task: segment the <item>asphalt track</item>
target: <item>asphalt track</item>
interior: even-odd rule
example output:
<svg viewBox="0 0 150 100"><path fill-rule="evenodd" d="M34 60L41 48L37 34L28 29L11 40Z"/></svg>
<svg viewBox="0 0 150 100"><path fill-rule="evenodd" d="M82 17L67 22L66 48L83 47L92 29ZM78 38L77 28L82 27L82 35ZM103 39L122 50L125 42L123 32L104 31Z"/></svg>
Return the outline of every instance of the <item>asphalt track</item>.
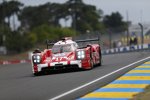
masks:
<svg viewBox="0 0 150 100"><path fill-rule="evenodd" d="M140 93L141 92L143 92L146 87L150 85L150 60L142 64L131 70L122 76L108 84L103 87L100 88L88 94L87 94L81 98L77 100L129 100L135 96L133 95L136 95ZM147 58L150 59L150 57ZM145 59L147 59L146 57ZM144 98L142 99L144 100Z"/></svg>
<svg viewBox="0 0 150 100"><path fill-rule="evenodd" d="M150 56L150 52L134 52L130 53L125 53L121 54L107 55L103 56L103 64L101 67L97 67L91 70L85 71L78 70L74 71L70 71L54 72L52 74L35 77L32 75L31 66L29 63L22 64L4 65L0 65L0 100L49 100L75 88L76 88L102 76L103 76L112 72L129 64L139 60L147 57ZM135 67L137 66L135 65L115 73L95 83L76 91L72 93L59 98L61 100L73 100L78 98L89 92L90 92L98 88L107 84ZM144 62L141 62L136 65L142 64Z"/></svg>

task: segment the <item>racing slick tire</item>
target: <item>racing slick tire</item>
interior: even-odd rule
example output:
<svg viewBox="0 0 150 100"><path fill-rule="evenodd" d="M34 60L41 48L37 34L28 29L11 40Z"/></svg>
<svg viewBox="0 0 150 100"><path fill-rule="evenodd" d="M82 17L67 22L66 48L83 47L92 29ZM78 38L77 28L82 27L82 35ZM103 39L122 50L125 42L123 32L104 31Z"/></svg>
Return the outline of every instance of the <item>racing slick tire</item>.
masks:
<svg viewBox="0 0 150 100"><path fill-rule="evenodd" d="M99 59L100 57L99 62L97 65L100 66L102 65L102 55L100 50L99 53Z"/></svg>
<svg viewBox="0 0 150 100"><path fill-rule="evenodd" d="M100 62L96 65L98 66L102 66L102 58L100 58Z"/></svg>
<svg viewBox="0 0 150 100"><path fill-rule="evenodd" d="M40 73L38 71L37 73L33 73L34 76L40 76Z"/></svg>

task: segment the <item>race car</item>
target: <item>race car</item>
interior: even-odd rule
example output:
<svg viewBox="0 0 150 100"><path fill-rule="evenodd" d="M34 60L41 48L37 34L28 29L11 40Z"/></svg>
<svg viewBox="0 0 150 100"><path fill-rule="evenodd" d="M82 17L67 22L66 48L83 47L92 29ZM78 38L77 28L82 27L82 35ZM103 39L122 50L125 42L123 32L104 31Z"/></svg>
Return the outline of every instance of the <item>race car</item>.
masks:
<svg viewBox="0 0 150 100"><path fill-rule="evenodd" d="M43 51L41 51L37 49L33 52L31 56L32 56L31 60L33 73L35 75L39 75L39 73L52 70L70 69L71 68L90 69L94 68L92 67L97 65L100 66L101 66L101 61L102 59L101 54L101 50L99 42L99 38L94 39L90 39L73 41L71 38L67 37L66 37L55 43L52 43L48 41L46 43L48 48ZM98 41L98 43L92 44L88 44L84 46L80 47L79 47L78 43L90 42L92 41ZM51 45L53 45L51 49L49 49L50 44Z"/></svg>

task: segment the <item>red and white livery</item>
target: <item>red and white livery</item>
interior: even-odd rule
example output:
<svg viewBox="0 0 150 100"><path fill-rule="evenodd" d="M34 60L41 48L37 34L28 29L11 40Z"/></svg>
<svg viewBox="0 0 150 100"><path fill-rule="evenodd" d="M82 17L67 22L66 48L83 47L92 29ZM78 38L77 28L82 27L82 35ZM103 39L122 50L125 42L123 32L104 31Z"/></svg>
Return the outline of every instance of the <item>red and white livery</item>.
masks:
<svg viewBox="0 0 150 100"><path fill-rule="evenodd" d="M45 51L35 50L32 54L32 65L33 73L34 75L38 75L41 72L52 70L57 70L73 68L90 69L92 69L94 65L101 65L101 49L99 43L95 44L89 44L81 48L80 49L77 43L82 42L99 41L99 39L94 39L82 40L74 41L70 38L65 38L55 43L54 44L49 42L47 42L47 49L43 50ZM52 45L53 44L53 45L51 49L48 49L48 46L51 45Z"/></svg>

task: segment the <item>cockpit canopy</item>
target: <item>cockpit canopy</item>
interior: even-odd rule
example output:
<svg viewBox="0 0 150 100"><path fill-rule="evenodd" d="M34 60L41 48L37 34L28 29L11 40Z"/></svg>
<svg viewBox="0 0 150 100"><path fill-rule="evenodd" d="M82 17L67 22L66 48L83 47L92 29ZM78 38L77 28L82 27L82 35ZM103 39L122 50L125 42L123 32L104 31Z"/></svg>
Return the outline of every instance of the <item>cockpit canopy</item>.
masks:
<svg viewBox="0 0 150 100"><path fill-rule="evenodd" d="M57 53L71 52L75 51L78 47L77 43L73 43L69 44L65 44L59 45L54 45L52 48L52 53L56 54Z"/></svg>

